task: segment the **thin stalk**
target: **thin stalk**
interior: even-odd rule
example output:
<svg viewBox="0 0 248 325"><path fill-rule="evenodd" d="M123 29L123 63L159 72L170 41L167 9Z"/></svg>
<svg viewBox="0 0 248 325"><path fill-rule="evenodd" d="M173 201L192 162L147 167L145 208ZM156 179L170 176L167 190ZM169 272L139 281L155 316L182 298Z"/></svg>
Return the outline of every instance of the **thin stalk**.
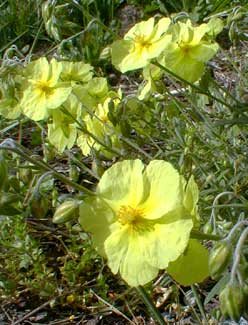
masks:
<svg viewBox="0 0 248 325"><path fill-rule="evenodd" d="M173 72L157 62L153 62L153 64L157 66L161 69L168 73L180 81L188 85L192 88L196 90L200 93L208 96L214 100L220 103L224 106L228 107L232 112L236 107L230 104L228 104L224 101L213 95L208 91L203 89L188 81L180 77L174 73ZM244 114L244 111L241 111L239 108L238 110L239 112Z"/></svg>
<svg viewBox="0 0 248 325"><path fill-rule="evenodd" d="M64 183L72 187L81 192L83 192L89 195L94 195L96 194L83 186L72 181L55 170L43 161L32 158L32 154L25 148L12 140L9 139L4 141L3 142L0 146L0 150L8 150L14 152L19 155L21 156L34 165L38 167L42 170L47 172L51 171L54 177L58 179Z"/></svg>
<svg viewBox="0 0 248 325"><path fill-rule="evenodd" d="M36 34L33 42L31 46L30 50L28 54L29 59L30 59L34 49L37 43L41 30L44 24L44 21L42 20L38 30Z"/></svg>
<svg viewBox="0 0 248 325"><path fill-rule="evenodd" d="M239 239L236 247L234 253L234 260L231 272L231 275L230 282L234 283L235 281L235 277L237 273L239 264L240 263L241 253L242 248L245 242L248 235L248 226L242 233Z"/></svg>
<svg viewBox="0 0 248 325"><path fill-rule="evenodd" d="M4 51L13 44L24 35L28 32L28 29L26 29L26 30L12 40L4 46L1 48L0 49L0 53Z"/></svg>
<svg viewBox="0 0 248 325"><path fill-rule="evenodd" d="M160 312L158 310L153 303L146 291L142 286L139 286L135 288L138 293L146 306L153 316L155 320L156 320L159 325L164 325L166 324L164 319Z"/></svg>
<svg viewBox="0 0 248 325"><path fill-rule="evenodd" d="M213 224L214 232L216 232L216 221L215 210L216 204L219 199L220 198L225 195L229 195L230 194L235 195L235 193L229 191L225 191L225 192L220 193L216 196L214 200L212 209L210 218L210 222Z"/></svg>
<svg viewBox="0 0 248 325"><path fill-rule="evenodd" d="M223 239L223 237L218 235L210 234L206 234L195 229L194 228L191 232L190 237L191 238L195 239L208 240L218 241L222 239Z"/></svg>
<svg viewBox="0 0 248 325"><path fill-rule="evenodd" d="M248 209L248 205L247 204L243 204L235 203L233 204L219 204L213 205L209 207L204 208L204 210L212 210L214 208L241 208Z"/></svg>
<svg viewBox="0 0 248 325"><path fill-rule="evenodd" d="M123 136L121 136L119 137L121 141L125 143L129 146L135 149L141 153L147 158L150 160L152 159L152 156L147 153L136 144L131 141L127 138Z"/></svg>
<svg viewBox="0 0 248 325"><path fill-rule="evenodd" d="M196 300L197 305L201 314L203 321L204 324L208 324L208 323L204 310L203 306L198 293L194 285L191 285L191 289L193 293Z"/></svg>
<svg viewBox="0 0 248 325"><path fill-rule="evenodd" d="M100 178L89 168L81 161L78 159L73 155L71 153L69 150L66 150L65 152L68 156L71 161L72 161L77 165L83 170L96 179L99 180Z"/></svg>
<svg viewBox="0 0 248 325"><path fill-rule="evenodd" d="M108 150L109 151L114 153L120 156L122 156L122 152L115 148L111 148L107 145L100 139L92 133L91 132L87 130L87 128L74 117L63 105L61 108L61 110L62 112L71 117L74 121L79 127L80 130L91 137L92 138L98 143Z"/></svg>
<svg viewBox="0 0 248 325"><path fill-rule="evenodd" d="M231 241L232 238L236 232L239 227L244 226L248 226L248 220L243 220L239 222L231 229L231 230L229 234L226 239L227 241Z"/></svg>

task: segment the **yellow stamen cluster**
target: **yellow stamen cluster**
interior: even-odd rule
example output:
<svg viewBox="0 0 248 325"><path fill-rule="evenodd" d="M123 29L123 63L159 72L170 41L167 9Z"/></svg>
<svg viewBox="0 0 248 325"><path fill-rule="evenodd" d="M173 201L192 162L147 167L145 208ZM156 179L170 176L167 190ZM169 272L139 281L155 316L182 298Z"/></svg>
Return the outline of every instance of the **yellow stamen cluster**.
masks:
<svg viewBox="0 0 248 325"><path fill-rule="evenodd" d="M137 50L141 52L145 49L148 49L151 45L151 44L147 38L143 35L137 35L135 38L135 50Z"/></svg>
<svg viewBox="0 0 248 325"><path fill-rule="evenodd" d="M118 219L120 223L124 225L127 224L132 225L130 224L135 224L141 221L142 215L142 211L135 209L130 206L121 206L121 207L118 214Z"/></svg>
<svg viewBox="0 0 248 325"><path fill-rule="evenodd" d="M48 81L38 81L36 84L36 89L40 92L47 95L51 95L53 91L53 90L50 86L50 82Z"/></svg>
<svg viewBox="0 0 248 325"><path fill-rule="evenodd" d="M130 206L121 206L117 216L118 217L118 221L124 226L128 226L130 231L141 232L151 230L151 227L153 227L153 222L144 218L144 214L142 210L133 208Z"/></svg>

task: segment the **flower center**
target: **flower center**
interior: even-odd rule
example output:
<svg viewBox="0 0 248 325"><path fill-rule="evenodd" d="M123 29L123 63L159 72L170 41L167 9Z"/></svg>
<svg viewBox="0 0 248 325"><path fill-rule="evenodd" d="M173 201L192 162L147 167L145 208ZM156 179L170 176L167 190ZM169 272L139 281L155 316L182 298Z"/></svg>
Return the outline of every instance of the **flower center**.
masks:
<svg viewBox="0 0 248 325"><path fill-rule="evenodd" d="M184 54L188 54L190 51L192 47L190 44L184 42L180 42L182 43L178 44L180 48Z"/></svg>
<svg viewBox="0 0 248 325"><path fill-rule="evenodd" d="M121 206L121 207L118 213L118 221L123 225L127 225L129 226L129 230L137 232L142 232L151 230L151 227L153 227L153 222L149 220L144 219L143 216L144 215L142 210L133 208L130 206Z"/></svg>
<svg viewBox="0 0 248 325"><path fill-rule="evenodd" d="M135 224L141 222L142 215L142 211L138 209L135 209L129 206L121 206L121 207L118 214L118 219L120 223L124 225L126 224L130 225Z"/></svg>
<svg viewBox="0 0 248 325"><path fill-rule="evenodd" d="M50 87L50 85L49 81L38 81L36 85L37 90L44 94L45 93L47 95L51 95L53 91L52 87Z"/></svg>
<svg viewBox="0 0 248 325"><path fill-rule="evenodd" d="M134 40L135 42L135 48L139 51L141 52L142 51L145 49L148 49L151 45L151 43L146 38L144 35L137 35Z"/></svg>

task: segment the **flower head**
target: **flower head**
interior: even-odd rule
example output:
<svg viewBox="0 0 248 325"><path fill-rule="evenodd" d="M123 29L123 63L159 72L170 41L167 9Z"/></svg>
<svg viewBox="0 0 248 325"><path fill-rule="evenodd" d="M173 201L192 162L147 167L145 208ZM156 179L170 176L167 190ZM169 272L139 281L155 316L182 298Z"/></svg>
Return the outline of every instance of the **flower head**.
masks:
<svg viewBox="0 0 248 325"><path fill-rule="evenodd" d="M62 61L57 63L62 66L61 77L62 81L70 81L74 83L85 83L89 82L92 78L93 74L92 69L93 71L93 67L89 64L85 64L84 62L76 62Z"/></svg>
<svg viewBox="0 0 248 325"><path fill-rule="evenodd" d="M23 93L23 97L20 104L22 108L23 113L30 118L36 121L44 119L49 116L49 109L53 109L57 108L65 102L71 92L71 88L70 83L68 84L59 82L59 79L62 67L53 59L50 64L45 57L43 57L31 63L27 68L27 82Z"/></svg>
<svg viewBox="0 0 248 325"><path fill-rule="evenodd" d="M183 188L180 176L170 163L160 160L151 161L146 168L140 160L126 160L115 164L104 173L97 187L96 197L83 203L80 208L80 222L84 229L92 233L95 246L101 254L107 257L109 266L114 274L119 272L125 281L132 286L142 285L152 280L157 274L159 270L166 268L171 261L175 261L184 251L187 246L193 223L192 218L183 204Z"/></svg>
<svg viewBox="0 0 248 325"><path fill-rule="evenodd" d="M206 38L207 34L210 30L210 26L206 24L202 24L196 27L192 26L191 20L187 20L185 23L181 22L176 23L172 28L173 38L168 48L162 54L159 61L174 73L188 81L193 82L197 81L200 78L204 71L205 63L215 55L219 47L217 43L210 41Z"/></svg>
<svg viewBox="0 0 248 325"><path fill-rule="evenodd" d="M78 137L77 144L81 149L84 155L90 155L91 149L100 150L104 153L105 156L110 157L113 155L108 151L91 136L92 135L99 140L104 143L107 137L116 148L120 146L117 136L117 128L110 122L108 114L109 114L109 109L108 104L112 101L115 107L120 102L119 98L111 99L111 97L107 97L103 103L103 104L99 103L93 113L89 114L84 118L84 122L89 132L88 134L81 132Z"/></svg>
<svg viewBox="0 0 248 325"><path fill-rule="evenodd" d="M156 25L154 21L154 18L150 18L149 20L138 23L130 29L126 35L124 36L124 40L114 42L111 47L112 51L112 61L115 66L122 72L130 71L136 69L145 67L151 59L158 57L162 51L166 48L171 39L171 35L165 34L170 24L170 18L161 18Z"/></svg>

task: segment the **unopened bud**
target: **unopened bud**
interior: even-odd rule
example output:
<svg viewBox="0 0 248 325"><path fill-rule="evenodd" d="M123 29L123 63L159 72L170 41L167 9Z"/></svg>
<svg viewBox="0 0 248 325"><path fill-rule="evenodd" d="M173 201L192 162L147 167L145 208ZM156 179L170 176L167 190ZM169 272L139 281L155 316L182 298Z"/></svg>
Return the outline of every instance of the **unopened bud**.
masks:
<svg viewBox="0 0 248 325"><path fill-rule="evenodd" d="M54 214L53 218L53 222L57 224L65 223L72 220L78 216L79 202L80 201L76 200L71 199L62 203L57 209Z"/></svg>
<svg viewBox="0 0 248 325"><path fill-rule="evenodd" d="M230 283L221 291L220 296L220 304L221 310L224 316L229 317L235 321L238 322L244 311L245 305L245 295L243 290L241 286L237 283Z"/></svg>
<svg viewBox="0 0 248 325"><path fill-rule="evenodd" d="M215 245L210 253L209 260L209 268L210 274L213 279L218 279L223 273L226 269L230 261L232 252L232 246L230 242L225 240L219 242Z"/></svg>

